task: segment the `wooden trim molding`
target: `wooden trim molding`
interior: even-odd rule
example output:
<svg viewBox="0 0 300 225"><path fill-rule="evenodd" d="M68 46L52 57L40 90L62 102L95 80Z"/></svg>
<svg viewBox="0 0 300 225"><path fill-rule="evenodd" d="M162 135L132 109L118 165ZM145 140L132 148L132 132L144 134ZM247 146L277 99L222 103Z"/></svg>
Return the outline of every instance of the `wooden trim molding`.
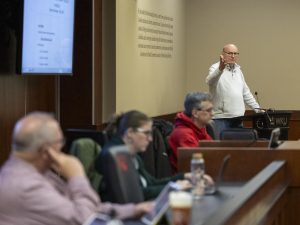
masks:
<svg viewBox="0 0 300 225"><path fill-rule="evenodd" d="M288 140L296 140L300 139L300 110L288 110L286 111L291 111L292 113L289 124L289 131ZM171 122L174 122L177 112L173 113L167 114L153 117L153 118L158 119L164 119ZM245 121L244 124L245 127L252 127L252 124L250 120L249 121ZM245 115L250 115L254 113L252 110L246 110Z"/></svg>
<svg viewBox="0 0 300 225"><path fill-rule="evenodd" d="M289 111L293 112L292 113L289 125L289 131L288 140L296 140L300 139L300 110L287 110ZM171 122L174 123L177 112L173 112L175 113L166 114L153 117L155 119L163 119ZM103 124L93 127L94 128L98 130L101 130L105 128L107 124L108 123L103 123ZM252 124L250 120L244 122L244 126L249 128L252 127ZM245 115L249 115L253 114L253 111L251 110L247 110L245 113Z"/></svg>
<svg viewBox="0 0 300 225"><path fill-rule="evenodd" d="M300 110L286 110L292 112L291 117L289 123L289 129L288 140L296 140L300 139ZM247 127L251 127L252 125L250 119L249 121L245 121L244 125ZM245 115L250 115L254 113L252 110L246 110Z"/></svg>

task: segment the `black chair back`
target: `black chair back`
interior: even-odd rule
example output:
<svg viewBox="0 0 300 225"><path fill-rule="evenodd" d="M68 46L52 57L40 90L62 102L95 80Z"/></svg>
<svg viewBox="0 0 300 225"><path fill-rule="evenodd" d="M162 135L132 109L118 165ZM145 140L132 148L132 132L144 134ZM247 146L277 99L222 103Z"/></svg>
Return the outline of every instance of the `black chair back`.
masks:
<svg viewBox="0 0 300 225"><path fill-rule="evenodd" d="M102 147L106 144L108 140L106 135L103 131L86 129L66 129L64 132L64 133L66 139L66 143L65 148L66 152L69 152L72 142L80 138L89 138L93 140L97 143Z"/></svg>
<svg viewBox="0 0 300 225"><path fill-rule="evenodd" d="M109 151L108 156L106 162L107 180L107 184L110 190L111 197L111 201L117 203L123 204L128 203L138 203L144 201L143 193L142 188L139 181L139 175L134 165L132 157L129 153L127 145L123 145L119 146L112 147Z"/></svg>
<svg viewBox="0 0 300 225"><path fill-rule="evenodd" d="M256 140L258 139L258 135L256 130L248 128L231 128L233 129L228 129L221 131L220 136L220 140Z"/></svg>
<svg viewBox="0 0 300 225"><path fill-rule="evenodd" d="M215 125L213 119L211 122L206 125L206 130L207 132L214 141L216 138Z"/></svg>

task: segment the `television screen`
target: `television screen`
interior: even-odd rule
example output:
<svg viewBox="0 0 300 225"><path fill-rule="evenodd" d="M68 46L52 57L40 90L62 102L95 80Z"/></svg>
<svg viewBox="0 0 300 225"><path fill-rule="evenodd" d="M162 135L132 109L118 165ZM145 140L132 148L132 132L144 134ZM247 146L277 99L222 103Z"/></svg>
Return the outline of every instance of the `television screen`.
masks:
<svg viewBox="0 0 300 225"><path fill-rule="evenodd" d="M75 0L24 0L23 11L22 41L21 46L21 74L62 74L71 75L73 71L73 48L74 26L74 18Z"/></svg>

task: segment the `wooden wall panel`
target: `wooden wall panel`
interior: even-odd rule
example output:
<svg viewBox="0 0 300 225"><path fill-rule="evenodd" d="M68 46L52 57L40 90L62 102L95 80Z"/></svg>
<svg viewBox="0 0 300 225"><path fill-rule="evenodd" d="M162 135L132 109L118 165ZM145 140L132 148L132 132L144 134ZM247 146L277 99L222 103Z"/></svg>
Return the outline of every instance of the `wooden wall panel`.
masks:
<svg viewBox="0 0 300 225"><path fill-rule="evenodd" d="M101 0L78 0L76 3L76 18L75 23L76 27L75 31L74 56L74 73L72 77L62 77L60 80L60 120L63 128L89 128L96 129L97 127L101 127L102 121L102 66L101 62L102 56L102 2Z"/></svg>
<svg viewBox="0 0 300 225"><path fill-rule="evenodd" d="M56 113L56 82L57 76L31 76L27 78L27 91L26 89L27 99L26 112L36 111L36 110L49 112Z"/></svg>
<svg viewBox="0 0 300 225"><path fill-rule="evenodd" d="M94 49L93 47L94 53L94 66L93 64L94 70L94 105L95 103L94 110L94 117L95 121L94 122L96 126L98 126L102 124L102 8L102 0L95 0L94 3L94 28L93 26L94 34L94 39L93 37L94 43Z"/></svg>
<svg viewBox="0 0 300 225"><path fill-rule="evenodd" d="M72 77L62 77L60 81L60 118L63 128L95 128L97 124L101 124L102 102L101 64L101 20L102 0L97 0L93 1L89 0L78 0L76 3L76 18L75 22L76 26L75 32L74 55L74 73Z"/></svg>
<svg viewBox="0 0 300 225"><path fill-rule="evenodd" d="M298 110L294 110L292 114L291 119L289 125L290 129L289 130L289 140L296 140L300 139L300 111Z"/></svg>
<svg viewBox="0 0 300 225"><path fill-rule="evenodd" d="M56 111L55 98L55 77L51 77L35 76L26 77L19 75L9 74L7 75L0 76L0 100L1 104L0 111L1 118L0 125L0 135L1 139L0 144L0 165L6 160L10 152L12 130L16 121L27 113L29 112L38 110L43 111L54 112Z"/></svg>
<svg viewBox="0 0 300 225"><path fill-rule="evenodd" d="M74 75L69 77L43 76L28 76L26 77L9 72L0 75L0 100L1 104L0 111L0 166L10 153L11 134L13 127L16 121L27 113L35 110L53 112L57 116L64 127L94 127L95 124L101 124L102 99L101 66L101 36L102 22L101 18L102 14L102 0L77 0L75 6L74 61ZM15 46L13 46L11 51L15 51ZM93 15L96 21L93 24ZM93 69L93 62L96 66ZM12 52L12 55L16 54Z"/></svg>
<svg viewBox="0 0 300 225"><path fill-rule="evenodd" d="M9 155L12 129L16 120L25 114L25 79L19 76L11 75L2 75L0 78L0 100L1 104L0 111L0 154L0 166L7 157Z"/></svg>

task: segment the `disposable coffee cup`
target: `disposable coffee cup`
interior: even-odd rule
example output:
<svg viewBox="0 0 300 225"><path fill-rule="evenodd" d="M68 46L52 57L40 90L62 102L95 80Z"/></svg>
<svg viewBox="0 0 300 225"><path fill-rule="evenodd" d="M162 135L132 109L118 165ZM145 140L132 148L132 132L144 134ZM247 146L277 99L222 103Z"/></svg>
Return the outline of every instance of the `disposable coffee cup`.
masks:
<svg viewBox="0 0 300 225"><path fill-rule="evenodd" d="M191 194L187 192L182 191L178 191L176 192L171 192L169 195L169 203L171 210L171 221L172 225L189 225L191 214L193 199Z"/></svg>

